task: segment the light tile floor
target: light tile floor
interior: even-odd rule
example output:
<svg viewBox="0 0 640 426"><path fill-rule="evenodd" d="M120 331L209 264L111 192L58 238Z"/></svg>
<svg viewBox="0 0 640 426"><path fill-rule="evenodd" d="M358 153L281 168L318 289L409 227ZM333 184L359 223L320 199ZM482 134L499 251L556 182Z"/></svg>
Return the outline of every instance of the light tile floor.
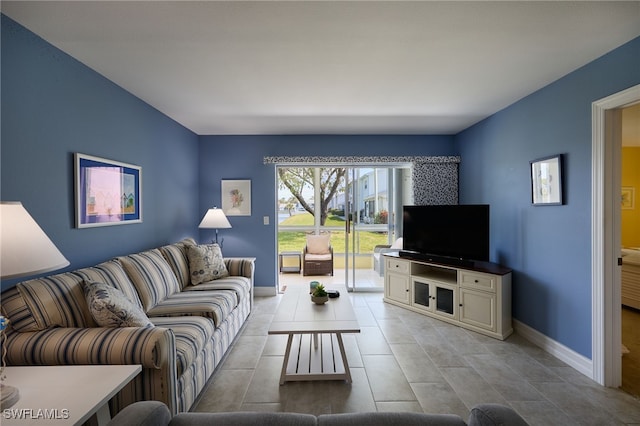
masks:
<svg viewBox="0 0 640 426"><path fill-rule="evenodd" d="M193 411L215 412L228 411L281 411L319 414L364 411L406 411L457 414L467 420L470 407L483 402L509 404L532 425L607 425L640 424L640 400L616 389L602 387L578 372L517 335L512 335L505 341L496 340L383 302L381 293L349 293L362 330L361 334L344 335L353 379L351 386L341 381L311 382L290 382L280 387L279 378L286 342L286 336L268 336L267 331L281 296L256 298L254 309L244 328L201 396Z"/></svg>

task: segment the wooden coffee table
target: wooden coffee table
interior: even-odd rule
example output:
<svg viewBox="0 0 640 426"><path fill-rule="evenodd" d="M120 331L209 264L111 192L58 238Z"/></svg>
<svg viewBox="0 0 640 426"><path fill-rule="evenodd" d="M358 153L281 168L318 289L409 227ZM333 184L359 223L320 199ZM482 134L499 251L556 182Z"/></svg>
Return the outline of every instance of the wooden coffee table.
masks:
<svg viewBox="0 0 640 426"><path fill-rule="evenodd" d="M323 380L346 380L349 384L352 381L342 337L342 333L360 333L360 328L348 296L347 290L343 287L331 287L340 292L340 297L331 299L323 305L317 305L311 302L308 287L289 287L284 294L268 332L271 335L284 334L288 335L287 343L280 380L281 385L288 381Z"/></svg>

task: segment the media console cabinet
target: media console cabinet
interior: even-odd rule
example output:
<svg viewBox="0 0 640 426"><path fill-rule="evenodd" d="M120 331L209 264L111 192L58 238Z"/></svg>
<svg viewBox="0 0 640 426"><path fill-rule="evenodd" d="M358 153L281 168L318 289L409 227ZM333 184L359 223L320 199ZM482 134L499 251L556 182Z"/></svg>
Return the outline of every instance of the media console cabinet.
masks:
<svg viewBox="0 0 640 426"><path fill-rule="evenodd" d="M384 301L402 307L502 340L513 332L511 310L511 270L491 262L473 262L462 266L404 257L397 253L385 253Z"/></svg>

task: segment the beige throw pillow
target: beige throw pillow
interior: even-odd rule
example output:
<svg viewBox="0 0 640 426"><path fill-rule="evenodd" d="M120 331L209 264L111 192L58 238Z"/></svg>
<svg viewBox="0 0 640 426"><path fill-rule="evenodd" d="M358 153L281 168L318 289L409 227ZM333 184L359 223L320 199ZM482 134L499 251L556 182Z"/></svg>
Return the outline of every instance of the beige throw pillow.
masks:
<svg viewBox="0 0 640 426"><path fill-rule="evenodd" d="M330 234L325 234L321 235L307 235L307 252L311 254L326 254L330 253L329 247L330 239Z"/></svg>
<svg viewBox="0 0 640 426"><path fill-rule="evenodd" d="M195 285L228 276L228 272L226 268L220 247L216 244L208 245L187 245L187 253L189 260L190 275L191 279L191 284Z"/></svg>
<svg viewBox="0 0 640 426"><path fill-rule="evenodd" d="M84 292L88 307L94 320L99 326L115 328L120 327L154 327L145 313L125 296L119 289L100 282L84 281Z"/></svg>

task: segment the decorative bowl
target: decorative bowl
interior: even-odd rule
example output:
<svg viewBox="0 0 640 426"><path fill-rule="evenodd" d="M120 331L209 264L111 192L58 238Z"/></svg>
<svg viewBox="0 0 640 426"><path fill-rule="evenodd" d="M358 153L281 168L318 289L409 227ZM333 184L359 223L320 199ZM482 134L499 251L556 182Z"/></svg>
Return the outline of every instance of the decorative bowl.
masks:
<svg viewBox="0 0 640 426"><path fill-rule="evenodd" d="M311 301L316 304L321 305L327 302L329 298L327 297L329 296L313 296L312 294L311 299Z"/></svg>

